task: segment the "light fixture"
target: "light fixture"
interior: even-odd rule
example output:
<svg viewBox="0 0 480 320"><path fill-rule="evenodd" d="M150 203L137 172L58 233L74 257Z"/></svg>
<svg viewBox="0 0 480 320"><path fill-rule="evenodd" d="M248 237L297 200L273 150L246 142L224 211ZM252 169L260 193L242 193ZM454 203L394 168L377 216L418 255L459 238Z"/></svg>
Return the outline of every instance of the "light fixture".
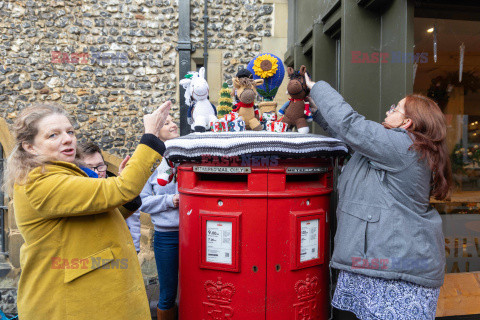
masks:
<svg viewBox="0 0 480 320"><path fill-rule="evenodd" d="M433 26L432 28L427 29L427 31L428 33L432 33L434 30Z"/></svg>

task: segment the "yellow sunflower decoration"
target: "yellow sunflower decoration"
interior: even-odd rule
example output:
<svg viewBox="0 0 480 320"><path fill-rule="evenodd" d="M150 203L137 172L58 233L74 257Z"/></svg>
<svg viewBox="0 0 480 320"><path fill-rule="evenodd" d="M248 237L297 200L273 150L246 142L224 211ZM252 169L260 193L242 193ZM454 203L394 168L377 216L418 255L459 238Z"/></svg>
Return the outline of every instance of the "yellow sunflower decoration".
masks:
<svg viewBox="0 0 480 320"><path fill-rule="evenodd" d="M264 54L256 58L254 62L253 69L256 75L264 79L273 76L276 72L278 68L277 59L268 54Z"/></svg>

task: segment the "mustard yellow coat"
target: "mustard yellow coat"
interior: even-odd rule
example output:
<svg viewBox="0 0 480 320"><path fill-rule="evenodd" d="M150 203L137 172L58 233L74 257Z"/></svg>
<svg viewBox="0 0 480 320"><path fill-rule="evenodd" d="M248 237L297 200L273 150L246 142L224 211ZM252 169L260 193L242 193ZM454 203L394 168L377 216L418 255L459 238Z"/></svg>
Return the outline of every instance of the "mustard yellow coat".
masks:
<svg viewBox="0 0 480 320"><path fill-rule="evenodd" d="M39 168L33 169L29 175L30 181L27 185L15 185L13 198L16 221L25 242L21 249L21 264L22 270L18 290L18 317L23 320L70 320L151 319L149 305L138 260L131 236L123 217L117 208L135 198L141 191L151 173L151 168L162 156L146 145L140 144L120 177L102 179L87 178L83 171L73 164L62 162L56 162L48 166L43 174Z"/></svg>

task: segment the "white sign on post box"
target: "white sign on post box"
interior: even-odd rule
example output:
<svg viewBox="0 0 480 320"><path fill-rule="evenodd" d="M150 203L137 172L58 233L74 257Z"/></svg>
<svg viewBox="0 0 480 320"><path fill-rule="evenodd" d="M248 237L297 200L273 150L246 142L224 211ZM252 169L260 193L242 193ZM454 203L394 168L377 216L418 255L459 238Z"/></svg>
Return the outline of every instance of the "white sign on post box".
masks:
<svg viewBox="0 0 480 320"><path fill-rule="evenodd" d="M232 222L220 221L214 221L208 220L206 223L206 262L226 264L232 264Z"/></svg>
<svg viewBox="0 0 480 320"><path fill-rule="evenodd" d="M319 234L319 219L309 220L301 221L301 239L300 258L300 262L303 262L319 258L319 250L318 246Z"/></svg>

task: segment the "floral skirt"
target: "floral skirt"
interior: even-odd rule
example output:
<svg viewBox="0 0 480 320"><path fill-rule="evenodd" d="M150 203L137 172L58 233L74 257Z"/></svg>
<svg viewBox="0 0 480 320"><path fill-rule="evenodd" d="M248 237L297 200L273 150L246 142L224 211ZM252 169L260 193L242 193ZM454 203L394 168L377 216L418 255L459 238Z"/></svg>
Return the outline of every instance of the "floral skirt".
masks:
<svg viewBox="0 0 480 320"><path fill-rule="evenodd" d="M440 288L429 288L401 280L391 280L366 276L341 270L332 302L333 307L354 313L361 320L434 320Z"/></svg>

